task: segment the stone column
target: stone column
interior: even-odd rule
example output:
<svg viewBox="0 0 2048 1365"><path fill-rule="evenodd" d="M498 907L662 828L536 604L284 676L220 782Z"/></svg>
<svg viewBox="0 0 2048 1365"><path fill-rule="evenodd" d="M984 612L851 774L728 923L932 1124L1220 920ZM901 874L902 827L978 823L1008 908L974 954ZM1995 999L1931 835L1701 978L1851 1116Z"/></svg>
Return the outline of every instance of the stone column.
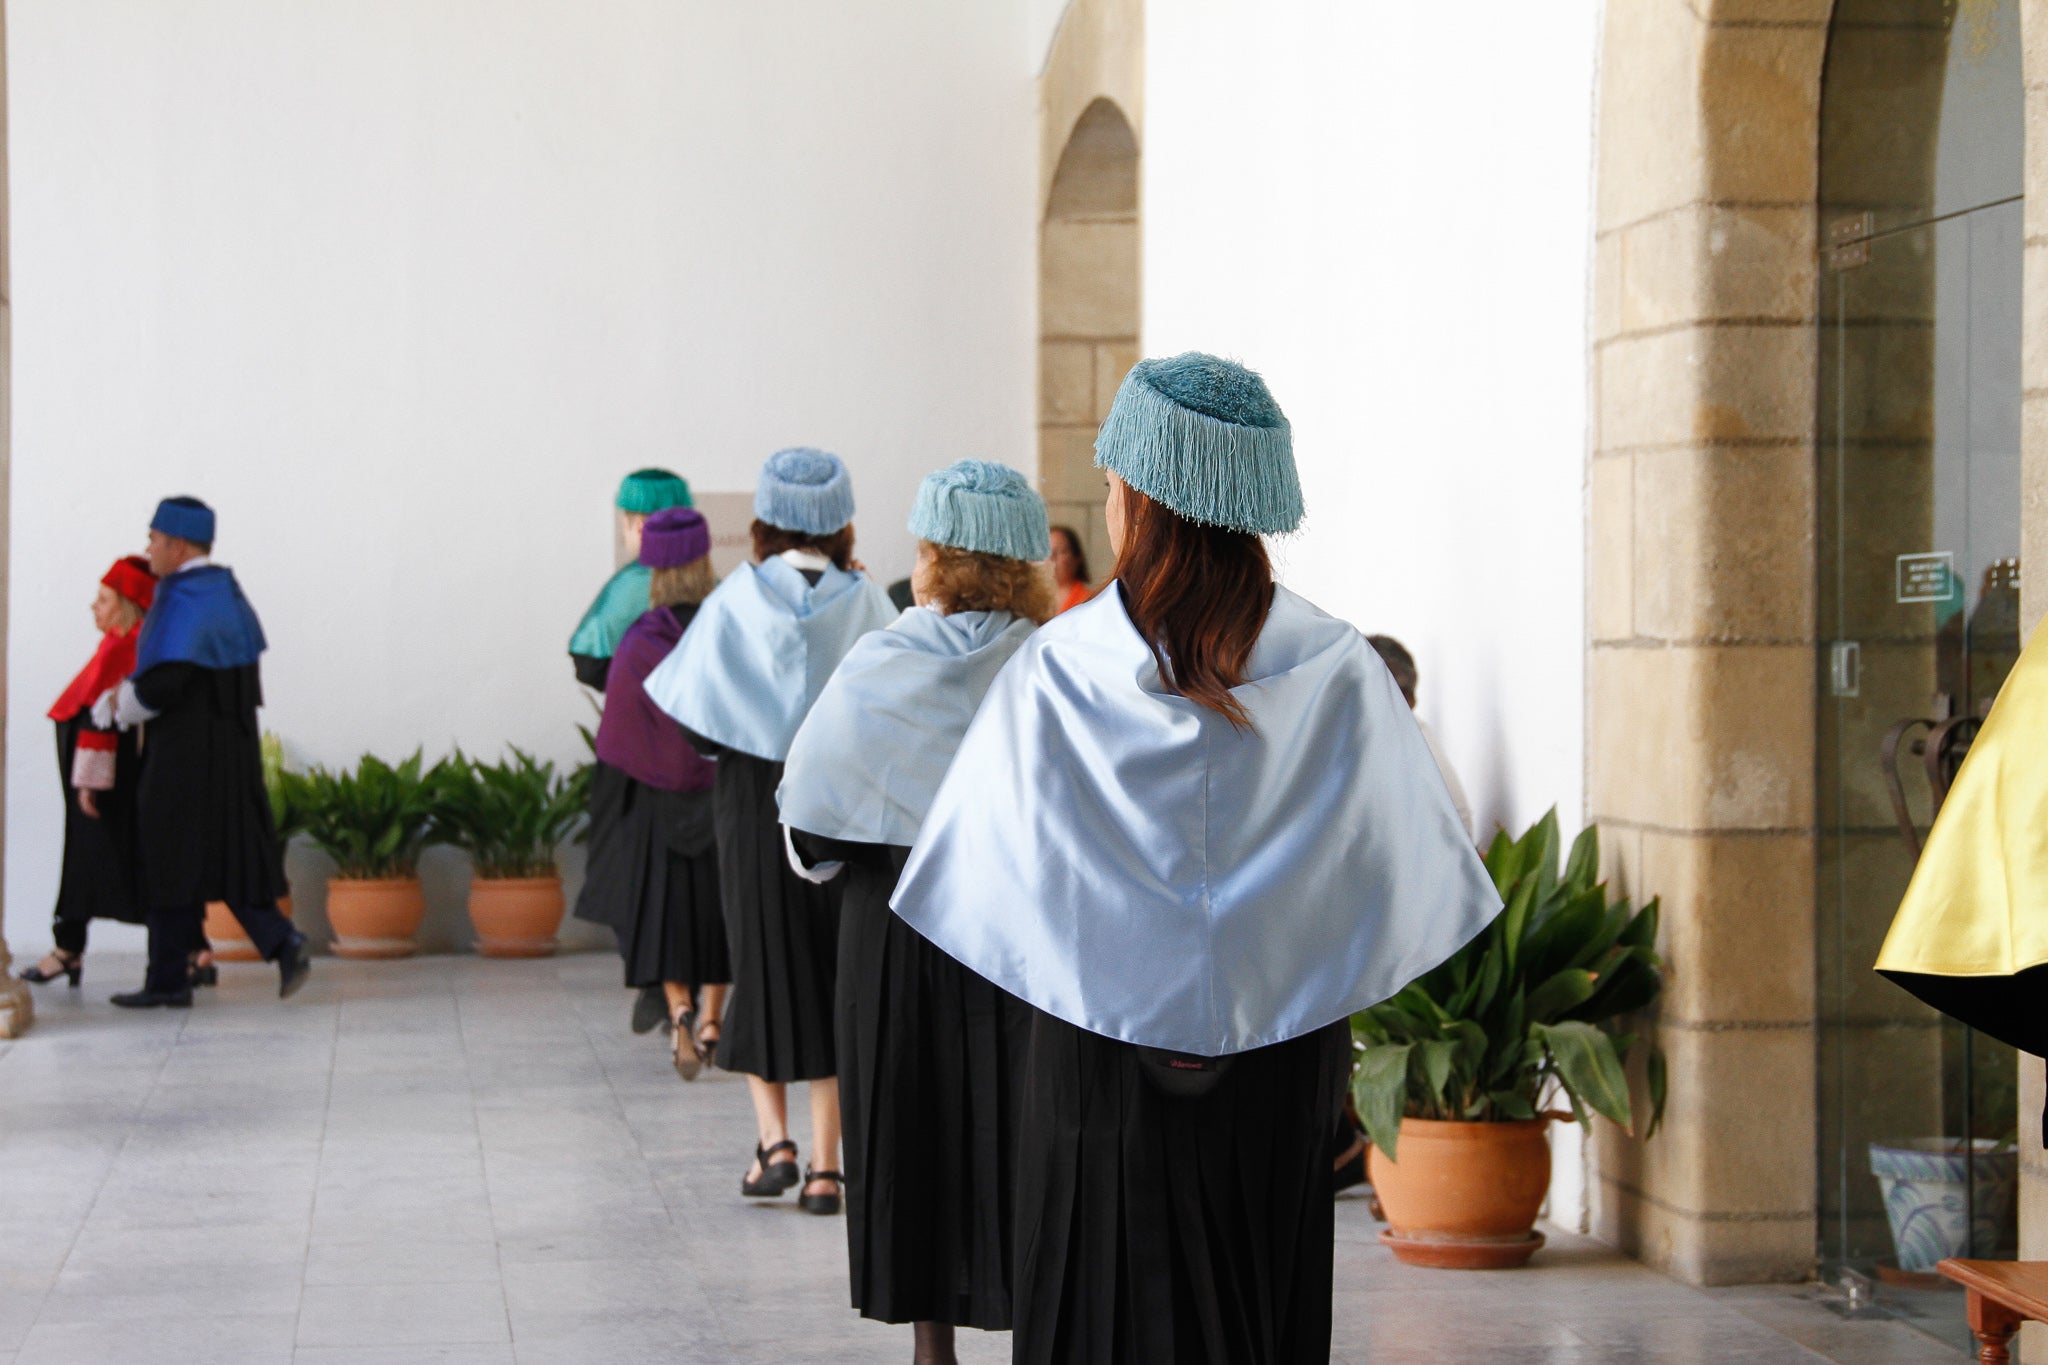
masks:
<svg viewBox="0 0 2048 1365"><path fill-rule="evenodd" d="M1588 794L1615 882L1639 897L1662 896L1670 986L1652 1030L1670 1059L1670 1107L1664 1132L1640 1143L1602 1123L1596 1146L1595 1230L1629 1251L1695 1284L1800 1278L1811 1273L1815 1248L1814 556L1814 212L1818 98L1828 0L1706 5L1684 0L1608 0L1601 73L1589 525Z"/></svg>
<svg viewBox="0 0 2048 1365"><path fill-rule="evenodd" d="M11 235L8 215L5 110L6 29L4 0L0 0L0 706L5 700L7 600L5 576L9 492L11 369ZM0 1038L18 1037L33 1022L33 1004L27 986L15 979L5 937L5 896L0 891ZM4 853L5 790L0 784L0 853ZM5 745L4 730L0 730L0 772L4 772Z"/></svg>
<svg viewBox="0 0 2048 1365"><path fill-rule="evenodd" d="M2048 0L2022 0L2026 112L2025 213L2022 470L2022 630L2029 640L2048 614L2048 348L2039 329L2048 326ZM2019 1139L2021 1153L2020 1256L2032 1260L2048 1259L2048 1153L2044 1153L2039 1121L2048 1092L2042 1059L2020 1055ZM2048 1327L2031 1323L2022 1329L2019 1358L2029 1365L2048 1365Z"/></svg>

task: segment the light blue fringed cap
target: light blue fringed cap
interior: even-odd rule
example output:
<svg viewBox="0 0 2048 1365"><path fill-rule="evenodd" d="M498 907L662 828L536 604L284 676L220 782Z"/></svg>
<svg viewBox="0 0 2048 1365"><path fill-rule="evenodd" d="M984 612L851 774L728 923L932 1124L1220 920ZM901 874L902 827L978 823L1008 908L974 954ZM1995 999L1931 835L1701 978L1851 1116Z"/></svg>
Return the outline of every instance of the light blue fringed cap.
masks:
<svg viewBox="0 0 2048 1365"><path fill-rule="evenodd" d="M669 470L652 467L634 471L623 479L616 496L616 507L630 514L647 515L673 507L690 507L692 503L691 491L686 480Z"/></svg>
<svg viewBox="0 0 2048 1365"><path fill-rule="evenodd" d="M775 452L763 466L755 497L755 516L772 526L813 535L829 535L852 522L855 509L851 482L843 462L836 455L810 448L792 448Z"/></svg>
<svg viewBox="0 0 2048 1365"><path fill-rule="evenodd" d="M1288 421L1258 374L1239 364L1198 351L1142 361L1127 374L1096 440L1096 466L1114 472L1130 486L1191 521L1252 534L1279 534L1298 529L1304 510Z"/></svg>
<svg viewBox="0 0 2048 1365"><path fill-rule="evenodd" d="M919 487L909 525L912 534L934 544L1017 560L1036 561L1050 557L1048 514L1043 500L1021 473L1001 463L969 459L928 475Z"/></svg>

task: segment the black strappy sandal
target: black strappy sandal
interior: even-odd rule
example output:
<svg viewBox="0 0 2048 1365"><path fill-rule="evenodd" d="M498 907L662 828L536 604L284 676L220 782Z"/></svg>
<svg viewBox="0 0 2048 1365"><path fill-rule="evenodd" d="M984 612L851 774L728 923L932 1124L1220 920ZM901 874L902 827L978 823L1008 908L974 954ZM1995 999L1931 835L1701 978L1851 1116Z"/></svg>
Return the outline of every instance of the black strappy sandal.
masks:
<svg viewBox="0 0 2048 1365"><path fill-rule="evenodd" d="M818 1216L833 1216L841 1213L842 1193L846 1179L843 1173L833 1170L811 1170L806 1168L803 1182L806 1187L815 1180L831 1180L835 1185L835 1191L830 1194L815 1194L805 1193L800 1195L799 1204L804 1211Z"/></svg>
<svg viewBox="0 0 2048 1365"><path fill-rule="evenodd" d="M698 1055L707 1068L717 1068L716 1052L722 1037L721 1021L713 1017L698 1021L694 1034L694 1043Z"/></svg>
<svg viewBox="0 0 2048 1365"><path fill-rule="evenodd" d="M742 1179L742 1195L751 1198L767 1198L778 1197L800 1182L800 1176L795 1158L798 1153L797 1144L786 1139L764 1149L757 1147L756 1159L761 1165L762 1175L759 1180ZM786 1148L790 1155L787 1160L771 1161L769 1157Z"/></svg>
<svg viewBox="0 0 2048 1365"><path fill-rule="evenodd" d="M49 956L56 959L59 965L56 971L45 971L39 962L19 971L19 979L32 984L43 984L57 980L61 977L67 979L68 985L74 988L80 986L82 978L82 954L70 954L60 949L53 949Z"/></svg>
<svg viewBox="0 0 2048 1365"><path fill-rule="evenodd" d="M678 1010L672 1022L672 1063L679 1077L686 1082L695 1080L702 1070L703 1059L695 1040L695 1014L690 1007L686 1006Z"/></svg>
<svg viewBox="0 0 2048 1365"><path fill-rule="evenodd" d="M218 966L212 962L202 964L198 960L202 954L198 952L188 953L188 976L192 985L196 987L201 986L217 987L219 978Z"/></svg>

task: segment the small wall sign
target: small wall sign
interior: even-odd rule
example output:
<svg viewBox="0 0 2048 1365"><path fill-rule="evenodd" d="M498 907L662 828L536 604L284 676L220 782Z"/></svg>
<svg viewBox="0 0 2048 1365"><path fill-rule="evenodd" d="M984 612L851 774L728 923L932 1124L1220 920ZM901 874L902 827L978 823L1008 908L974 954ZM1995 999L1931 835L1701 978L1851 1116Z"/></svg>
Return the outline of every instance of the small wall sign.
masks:
<svg viewBox="0 0 2048 1365"><path fill-rule="evenodd" d="M1896 601L1901 604L1948 602L1956 598L1958 585L1953 569L1953 556L1949 551L1899 555L1896 560Z"/></svg>

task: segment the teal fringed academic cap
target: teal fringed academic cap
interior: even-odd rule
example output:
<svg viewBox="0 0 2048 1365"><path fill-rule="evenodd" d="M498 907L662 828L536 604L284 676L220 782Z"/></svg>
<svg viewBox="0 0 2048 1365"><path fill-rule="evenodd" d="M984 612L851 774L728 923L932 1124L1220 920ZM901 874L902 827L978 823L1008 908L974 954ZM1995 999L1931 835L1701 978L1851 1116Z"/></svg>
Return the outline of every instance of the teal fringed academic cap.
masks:
<svg viewBox="0 0 2048 1365"><path fill-rule="evenodd" d="M1051 552L1046 504L1021 473L999 462L963 460L927 476L920 485L909 524L910 533L933 544L1018 560L1036 561L1048 558Z"/></svg>
<svg viewBox="0 0 2048 1365"><path fill-rule="evenodd" d="M1304 512L1288 421L1258 374L1239 364L1199 352L1188 352L1175 357L1143 360L1128 373L1097 436L1095 464L1120 476L1125 483L1191 521L1252 534L1275 534L1297 530Z"/></svg>
<svg viewBox="0 0 2048 1365"><path fill-rule="evenodd" d="M669 470L651 467L634 471L622 480L616 499L618 509L630 514L647 515L673 507L692 507L691 491L686 480Z"/></svg>
<svg viewBox="0 0 2048 1365"><path fill-rule="evenodd" d="M793 448L775 452L764 465L756 491L755 514L761 521L785 530L819 536L830 535L852 522L855 510L851 482L843 462L836 455L810 448Z"/></svg>

